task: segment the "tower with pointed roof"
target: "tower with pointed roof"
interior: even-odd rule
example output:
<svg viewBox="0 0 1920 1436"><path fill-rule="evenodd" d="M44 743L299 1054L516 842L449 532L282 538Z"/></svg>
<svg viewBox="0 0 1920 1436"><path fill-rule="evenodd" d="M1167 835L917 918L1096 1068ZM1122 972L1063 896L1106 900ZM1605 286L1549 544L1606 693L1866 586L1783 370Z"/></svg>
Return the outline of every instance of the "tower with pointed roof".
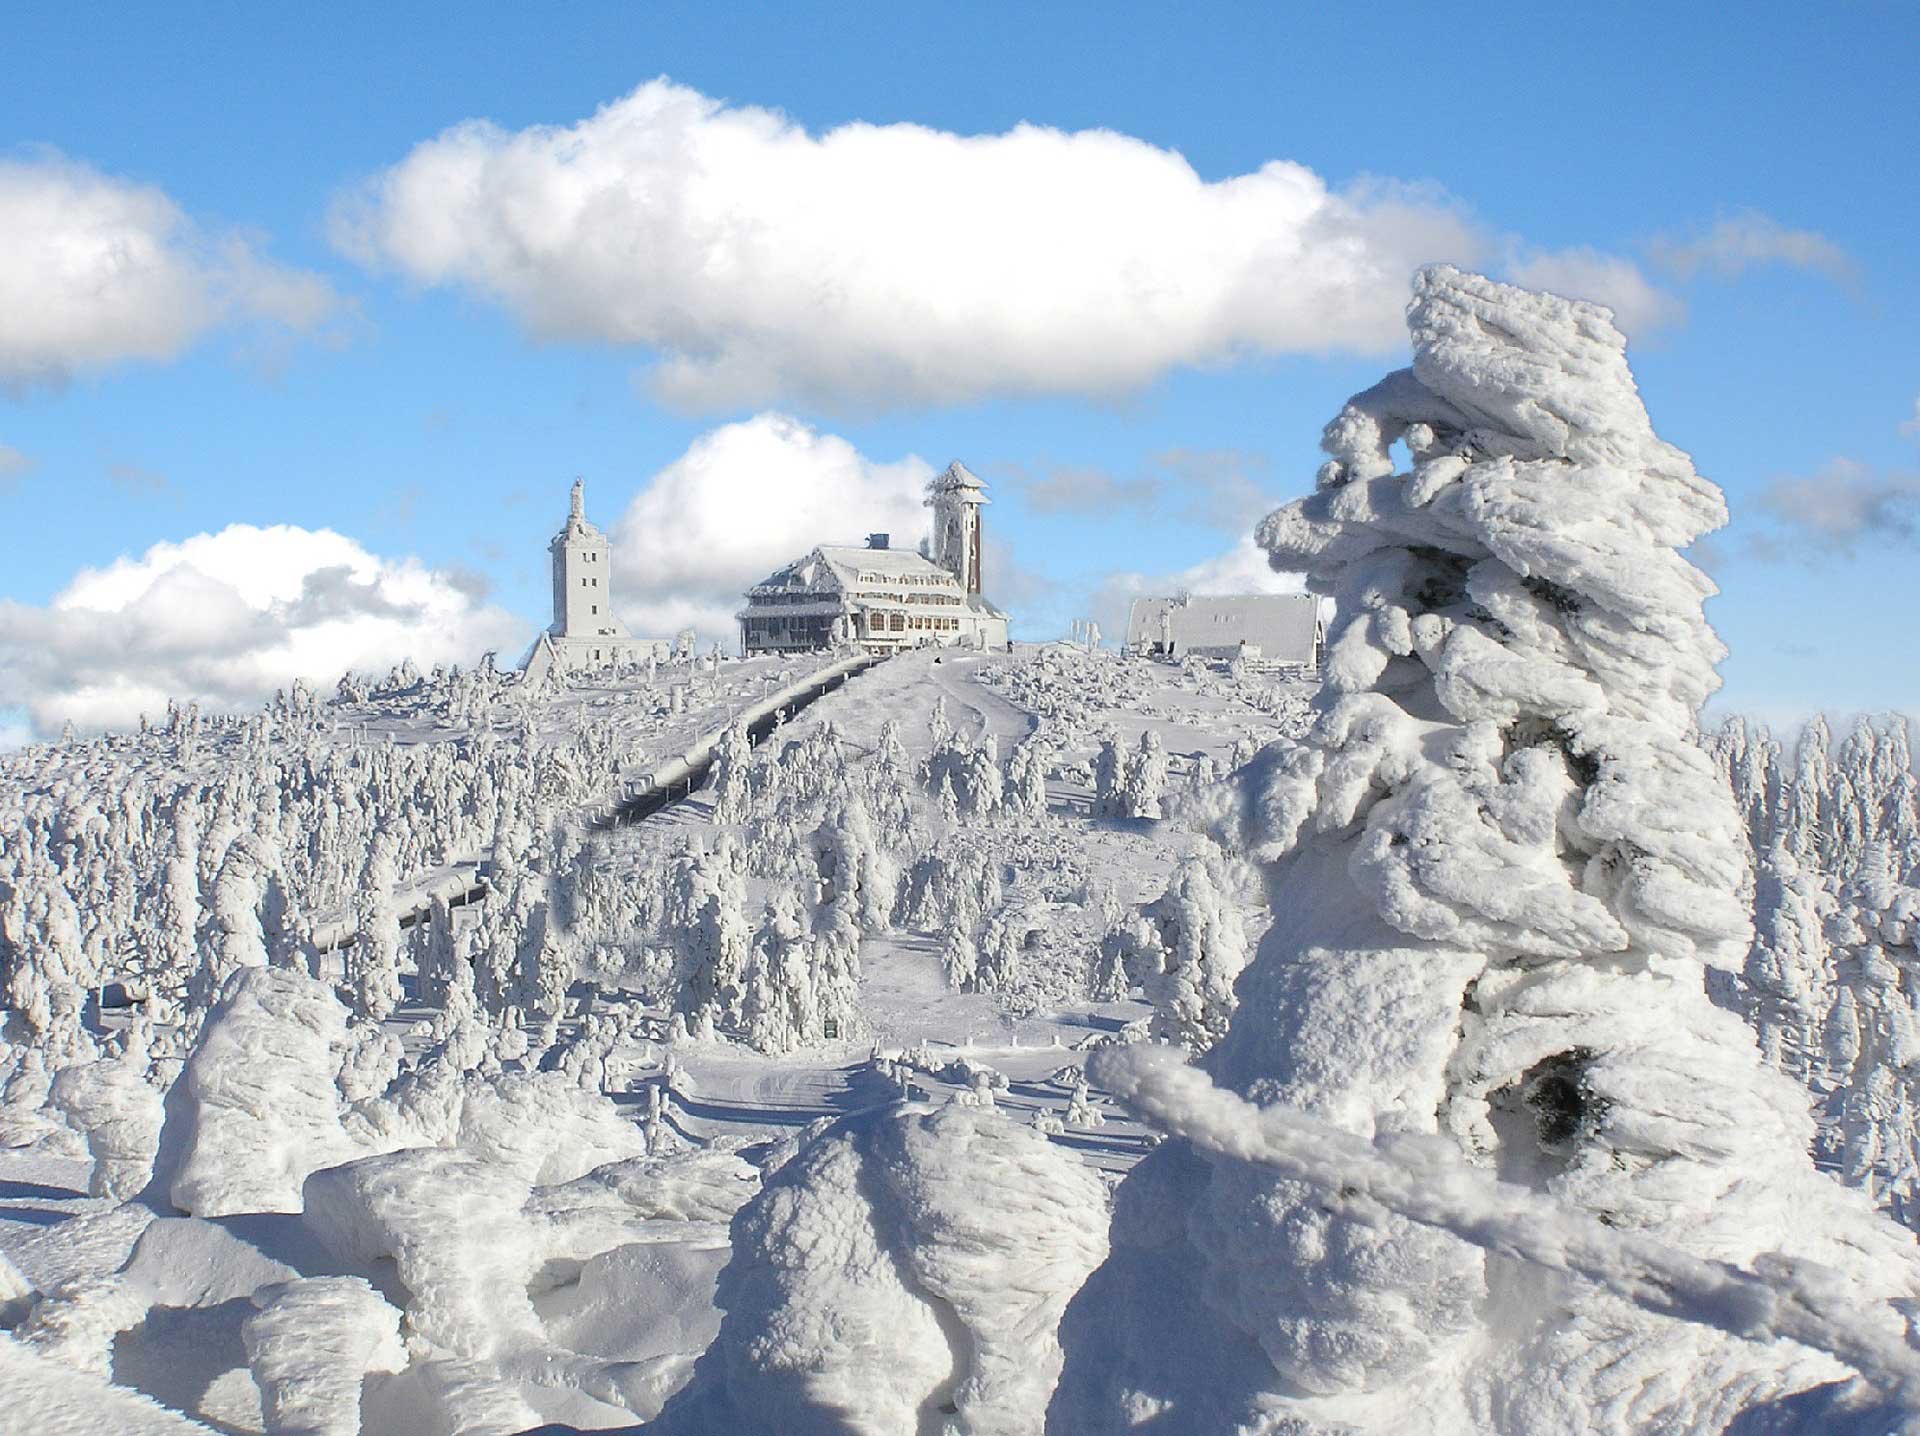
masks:
<svg viewBox="0 0 1920 1436"><path fill-rule="evenodd" d="M958 578L964 593L973 596L982 594L981 509L987 502L984 483L957 460L928 485L926 502L934 511L930 558Z"/></svg>
<svg viewBox="0 0 1920 1436"><path fill-rule="evenodd" d="M632 638L613 609L611 589L612 573L607 536L584 514L584 482L577 477L572 486L568 519L549 544L552 571L553 621L541 634L523 667L530 673L542 673L553 666L568 672L642 660L649 655L665 656L669 646L666 640Z"/></svg>
<svg viewBox="0 0 1920 1436"><path fill-rule="evenodd" d="M550 543L553 583L553 622L548 633L557 638L601 638L621 640L629 636L614 612L611 600L611 575L606 535L584 516L584 481L576 478L572 487L569 517Z"/></svg>

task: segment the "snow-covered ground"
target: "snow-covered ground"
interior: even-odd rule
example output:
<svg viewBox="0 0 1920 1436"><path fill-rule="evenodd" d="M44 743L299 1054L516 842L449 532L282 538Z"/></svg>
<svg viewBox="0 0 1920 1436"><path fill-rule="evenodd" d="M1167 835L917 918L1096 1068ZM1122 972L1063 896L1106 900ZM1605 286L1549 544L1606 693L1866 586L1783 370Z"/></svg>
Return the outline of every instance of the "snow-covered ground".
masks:
<svg viewBox="0 0 1920 1436"><path fill-rule="evenodd" d="M1005 654L925 652L891 660L820 699L750 751L736 733L704 788L646 819L603 832L584 825L633 782L809 669L766 660L586 681L530 695L488 675L364 686L326 705L295 698L271 724L210 725L27 755L8 776L20 865L68 879L90 846L155 893L124 944L21 873L9 939L54 945L62 964L23 972L0 1164L0 1246L18 1274L13 1337L23 1363L50 1356L223 1429L513 1430L550 1420L590 1430L652 1415L714 1340L730 1219L803 1139L836 1121L952 1105L1025 1130L1098 1189L1147 1151L1152 1135L1086 1085L1087 1052L1145 1028L1156 1008L1123 971L1092 992L1102 952L1201 840L1159 814L1185 790L1304 722L1306 689L1054 646ZM880 911L856 912L839 1022L752 1036L696 958L715 926L749 943L775 925L759 910L783 890L807 932L856 899L821 872L822 832L874 792L892 794L860 817L874 850L838 856L879 865L893 890ZM252 942L273 965L168 974L132 950L162 944L188 887L197 970ZM409 807L471 814L492 796L495 827L547 832L515 843L448 843ZM181 994L160 1020L62 991L81 978ZM485 870L473 899L398 930L434 879L464 865ZM358 840L377 852L356 886L327 852ZM308 1332L313 1369L286 1373L281 1327ZM739 866L734 904L709 901L709 868ZM982 975L955 980L955 936L978 948ZM342 1364L362 1370L327 1393L293 1397ZM311 955L302 939L345 927L349 946ZM251 869L204 850L252 837ZM1250 890L1232 899L1252 929L1265 918ZM541 984L557 964L591 985ZM88 1418L91 1387L62 1398ZM446 980L456 948L472 977Z"/></svg>

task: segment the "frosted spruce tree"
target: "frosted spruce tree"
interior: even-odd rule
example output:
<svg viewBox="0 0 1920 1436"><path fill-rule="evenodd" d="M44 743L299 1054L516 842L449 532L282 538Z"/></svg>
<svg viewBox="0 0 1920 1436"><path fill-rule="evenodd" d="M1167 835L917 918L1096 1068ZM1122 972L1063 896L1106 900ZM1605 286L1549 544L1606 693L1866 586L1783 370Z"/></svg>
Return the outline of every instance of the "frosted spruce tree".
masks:
<svg viewBox="0 0 1920 1436"><path fill-rule="evenodd" d="M401 931L395 890L398 884L393 842L384 832L375 837L353 908L356 926L355 939L346 954L346 985L355 1015L376 1023L387 1020L401 999L400 964Z"/></svg>
<svg viewBox="0 0 1920 1436"><path fill-rule="evenodd" d="M1747 1268L1811 1259L1835 1267L1833 1298L1897 1335L1902 1323L1882 1299L1920 1290L1912 1241L1810 1165L1804 1096L1759 1059L1750 1029L1707 999L1708 969L1737 970L1747 950L1745 837L1725 780L1690 735L1723 653L1701 610L1713 586L1677 551L1726 519L1721 493L1652 430L1607 311L1436 266L1418 275L1409 316L1415 362L1351 400L1327 429L1317 492L1266 518L1258 533L1276 568L1299 571L1338 604L1316 724L1303 745L1271 747L1226 785L1217 833L1264 867L1275 922L1239 982L1230 1028L1203 1061L1214 1084L1260 1107L1278 1103L1438 1167L1469 1163L1620 1232ZM1845 1375L1839 1363L1787 1342L1753 1343L1647 1312L1593 1286L1395 1216L1345 1188L1292 1181L1212 1135L1164 1142L1118 1190L1111 1259L1083 1290L1062 1331L1068 1357L1048 1429L1065 1432L1262 1430L1309 1436L1368 1433L1719 1432L1746 1407ZM1122 1081L1153 1058L1117 1056L1107 1076Z"/></svg>

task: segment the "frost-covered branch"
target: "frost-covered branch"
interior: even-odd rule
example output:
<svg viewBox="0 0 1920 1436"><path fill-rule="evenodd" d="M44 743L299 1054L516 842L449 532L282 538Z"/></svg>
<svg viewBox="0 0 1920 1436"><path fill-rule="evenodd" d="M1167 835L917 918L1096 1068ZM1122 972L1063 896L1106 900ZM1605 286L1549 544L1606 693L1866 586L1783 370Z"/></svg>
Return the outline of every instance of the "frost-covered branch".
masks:
<svg viewBox="0 0 1920 1436"><path fill-rule="evenodd" d="M1138 1046L1103 1049L1090 1061L1090 1075L1141 1116L1202 1149L1255 1164L1319 1188L1327 1205L1356 1220L1387 1213L1442 1230L1493 1253L1583 1278L1652 1313L1708 1326L1751 1341L1789 1340L1827 1353L1856 1369L1878 1392L1914 1412L1901 1430L1920 1432L1920 1354L1903 1338L1901 1319L1888 1307L1862 1306L1860 1293L1843 1275L1816 1263L1781 1256L1763 1257L1752 1271L1688 1255L1655 1240L1616 1229L1559 1201L1466 1165L1449 1142L1428 1136L1389 1135L1372 1142L1292 1108L1256 1105L1215 1085L1176 1048Z"/></svg>

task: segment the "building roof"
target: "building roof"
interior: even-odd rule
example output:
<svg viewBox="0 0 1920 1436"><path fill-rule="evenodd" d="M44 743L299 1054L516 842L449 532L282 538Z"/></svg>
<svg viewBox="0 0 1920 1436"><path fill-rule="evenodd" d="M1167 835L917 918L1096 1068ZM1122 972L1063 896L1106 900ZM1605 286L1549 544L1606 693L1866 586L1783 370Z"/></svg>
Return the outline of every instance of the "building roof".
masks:
<svg viewBox="0 0 1920 1436"><path fill-rule="evenodd" d="M836 588L844 590L862 587L861 574L875 574L891 580L918 576L941 586L957 586L958 581L948 570L910 549L878 549L860 545L822 545L756 584L752 588Z"/></svg>
<svg viewBox="0 0 1920 1436"><path fill-rule="evenodd" d="M799 591L855 597L871 592L875 584L863 581L862 575L875 575L882 584L915 578L925 581L921 593L932 589L943 601L930 610L961 609L1001 618L1006 614L981 596L964 594L954 573L911 549L878 549L862 545L822 545L753 586L746 593L750 609L759 593ZM806 616L812 605L784 606L778 611L789 616Z"/></svg>
<svg viewBox="0 0 1920 1436"><path fill-rule="evenodd" d="M1319 623L1319 599L1309 594L1137 597L1130 608L1127 635L1128 646L1170 642L1175 654L1191 649L1231 649L1242 643L1257 647L1264 658L1277 662L1314 662Z"/></svg>
<svg viewBox="0 0 1920 1436"><path fill-rule="evenodd" d="M966 491L975 495L977 503L991 502L984 497L986 485L959 461L955 459L943 473L929 482L927 491L931 495L953 491Z"/></svg>

